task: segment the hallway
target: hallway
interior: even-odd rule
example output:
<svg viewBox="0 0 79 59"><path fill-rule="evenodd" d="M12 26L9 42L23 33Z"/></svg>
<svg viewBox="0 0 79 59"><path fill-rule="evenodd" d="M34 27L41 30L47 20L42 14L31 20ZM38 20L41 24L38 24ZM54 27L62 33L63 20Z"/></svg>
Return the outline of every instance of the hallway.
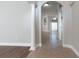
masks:
<svg viewBox="0 0 79 59"><path fill-rule="evenodd" d="M49 38L50 38L49 34L51 33L48 32L42 32L42 36L43 42L42 40L43 46L40 48L38 48L34 51L30 52L30 55L29 53L28 58L65 58L63 57L68 58L72 58L70 57L75 58L77 57L73 51L71 49L67 48L63 48L59 42L57 40L57 44L58 44L56 47L53 45L54 43L51 44ZM55 40L55 42L56 42L56 41ZM53 49L53 47L54 47L54 48Z"/></svg>
<svg viewBox="0 0 79 59"><path fill-rule="evenodd" d="M57 48L59 44L61 44L61 42L62 41L58 40L57 35L57 31L52 31L50 34L50 39L49 37L50 41L49 43L51 43L51 47L53 48ZM61 45L60 45L60 46L61 46Z"/></svg>
<svg viewBox="0 0 79 59"><path fill-rule="evenodd" d="M55 48L53 49L60 47L62 47L60 40L57 39L57 31L53 31L50 33L51 32L46 32L42 31L42 43L43 47L47 46L51 48Z"/></svg>

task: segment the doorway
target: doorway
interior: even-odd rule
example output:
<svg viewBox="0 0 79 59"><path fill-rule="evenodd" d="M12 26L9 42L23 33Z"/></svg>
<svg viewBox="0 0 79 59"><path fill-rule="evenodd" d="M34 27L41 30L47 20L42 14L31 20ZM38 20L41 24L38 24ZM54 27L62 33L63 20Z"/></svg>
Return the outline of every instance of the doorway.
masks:
<svg viewBox="0 0 79 59"><path fill-rule="evenodd" d="M61 8L60 10L61 6L59 3L55 2L51 1L53 2L50 1L48 2L47 2L44 4L43 5L41 11L41 17L42 15L41 24L42 22L41 29L42 27L41 31L41 35L42 43L43 47L45 45L52 46L50 47L54 48L58 47L61 43L61 34L60 36L61 32L61 28L60 30L61 26Z"/></svg>

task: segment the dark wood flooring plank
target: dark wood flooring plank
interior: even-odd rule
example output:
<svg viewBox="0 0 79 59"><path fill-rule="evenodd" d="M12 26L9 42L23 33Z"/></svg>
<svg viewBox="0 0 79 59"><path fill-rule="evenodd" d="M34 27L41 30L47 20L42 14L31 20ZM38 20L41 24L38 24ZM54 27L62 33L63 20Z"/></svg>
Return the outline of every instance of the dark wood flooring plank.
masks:
<svg viewBox="0 0 79 59"><path fill-rule="evenodd" d="M0 46L0 58L23 58L28 57L26 56L30 53L29 48L30 47L20 47L8 46Z"/></svg>

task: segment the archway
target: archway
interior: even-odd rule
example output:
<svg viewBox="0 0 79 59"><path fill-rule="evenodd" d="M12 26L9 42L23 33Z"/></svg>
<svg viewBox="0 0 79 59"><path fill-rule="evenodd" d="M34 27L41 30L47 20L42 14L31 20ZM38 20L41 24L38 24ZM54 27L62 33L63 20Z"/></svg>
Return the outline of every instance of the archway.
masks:
<svg viewBox="0 0 79 59"><path fill-rule="evenodd" d="M55 47L60 44L62 44L58 42L61 40L62 40L61 31L61 19L62 13L61 15L62 9L61 10L62 5L60 3L53 1L47 1L49 2L45 2L41 7L41 25L42 23L41 28L41 43L43 47L44 44L42 43L46 43L47 45L48 41L50 41L49 45L51 43L53 47ZM53 18L54 18L54 19L53 20ZM55 19L57 20L54 20ZM54 25L54 26L53 27L53 25ZM56 25L56 26L55 27L55 25Z"/></svg>
<svg viewBox="0 0 79 59"><path fill-rule="evenodd" d="M33 45L35 45L31 47L41 47L42 46L41 39L41 9L42 5L46 3L47 2L49 1L44 1L40 2L40 0L37 4L36 9L36 13L38 13L36 15L37 19L36 17L37 20L35 21L39 23L35 25L37 25L37 27L35 28L39 29L35 32L38 33L34 36L37 36L35 38L37 39L31 41L35 43ZM62 1L56 1L56 2L61 4L63 7L62 9L63 9L62 13L66 12L65 11L65 9L68 9L64 7L65 5L68 6L66 5L71 5L72 3L73 2L68 2L64 1L66 2ZM63 15L63 19L65 19L65 17L67 16ZM64 40L64 37L63 37L62 44ZM64 32L64 29L63 27L63 31ZM63 35L65 34L63 33ZM63 21L64 23L64 20ZM35 42L35 41L36 41L37 42Z"/></svg>

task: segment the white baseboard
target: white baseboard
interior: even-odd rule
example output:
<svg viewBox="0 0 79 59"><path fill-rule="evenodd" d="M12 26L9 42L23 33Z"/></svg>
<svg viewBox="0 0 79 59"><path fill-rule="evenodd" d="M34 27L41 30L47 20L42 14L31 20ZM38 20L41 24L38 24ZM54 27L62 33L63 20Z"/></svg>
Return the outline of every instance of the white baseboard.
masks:
<svg viewBox="0 0 79 59"><path fill-rule="evenodd" d="M29 43L10 43L0 42L0 46L31 46L31 44Z"/></svg>
<svg viewBox="0 0 79 59"><path fill-rule="evenodd" d="M77 56L79 57L79 53L72 45L64 44L63 47L66 47L72 49Z"/></svg>
<svg viewBox="0 0 79 59"><path fill-rule="evenodd" d="M19 46L30 47L30 49L28 50L32 51L36 50L36 47L32 47L31 44L32 43L10 43L0 42L0 46Z"/></svg>
<svg viewBox="0 0 79 59"><path fill-rule="evenodd" d="M40 42L39 44L36 45L36 49L37 48L42 46Z"/></svg>
<svg viewBox="0 0 79 59"><path fill-rule="evenodd" d="M36 49L36 47L34 47L30 46L32 47L28 50L33 51L37 50Z"/></svg>
<svg viewBox="0 0 79 59"><path fill-rule="evenodd" d="M40 44L38 44L34 47L30 46L32 47L28 50L33 51L37 49L37 48L43 46Z"/></svg>

